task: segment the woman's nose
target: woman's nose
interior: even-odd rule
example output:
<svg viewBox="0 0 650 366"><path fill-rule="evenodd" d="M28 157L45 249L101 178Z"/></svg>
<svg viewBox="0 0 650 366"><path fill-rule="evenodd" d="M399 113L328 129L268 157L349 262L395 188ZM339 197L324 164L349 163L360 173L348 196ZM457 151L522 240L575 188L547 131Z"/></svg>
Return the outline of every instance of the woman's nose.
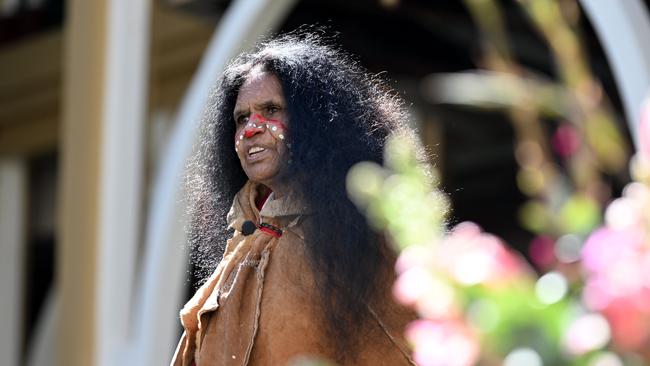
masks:
<svg viewBox="0 0 650 366"><path fill-rule="evenodd" d="M259 133L263 133L266 128L266 123L265 118L258 114L254 114L250 116L249 121L243 133L245 138L250 138Z"/></svg>

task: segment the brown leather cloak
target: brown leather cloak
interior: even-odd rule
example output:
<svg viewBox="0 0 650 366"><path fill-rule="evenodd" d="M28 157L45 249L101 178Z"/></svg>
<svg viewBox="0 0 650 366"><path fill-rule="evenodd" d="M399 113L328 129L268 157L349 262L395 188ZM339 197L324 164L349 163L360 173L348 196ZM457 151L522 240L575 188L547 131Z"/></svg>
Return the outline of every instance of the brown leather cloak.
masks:
<svg viewBox="0 0 650 366"><path fill-rule="evenodd" d="M181 311L181 321L185 330L172 360L172 366L245 365L284 365L301 356L334 359L340 359L328 341L315 305L316 291L312 274L305 257L301 223L309 216L303 207L286 199L275 199L271 196L259 212L255 205L256 185L249 181L237 195L228 216L229 225L235 230L234 237L228 240L224 257L214 272ZM411 313L394 304L389 295L383 304L369 304L373 322L368 333L359 344L357 356L348 362L358 365L403 365L414 364L408 355L402 336L404 325L413 318ZM246 220L269 223L282 229L283 235L278 238L259 230L245 237L241 232L241 225Z"/></svg>

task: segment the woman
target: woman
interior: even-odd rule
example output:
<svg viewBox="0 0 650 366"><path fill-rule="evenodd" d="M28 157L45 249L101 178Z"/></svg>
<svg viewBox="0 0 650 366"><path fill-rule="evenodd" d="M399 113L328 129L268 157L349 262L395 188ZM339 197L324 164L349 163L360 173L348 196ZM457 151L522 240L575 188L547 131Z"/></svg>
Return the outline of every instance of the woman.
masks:
<svg viewBox="0 0 650 366"><path fill-rule="evenodd" d="M413 315L393 303L390 293L393 274L394 255L348 199L345 187L346 172L359 161L381 162L385 141L391 133L401 133L415 140L411 131L405 127L406 116L398 99L377 80L369 76L348 57L326 45L314 34L284 36L263 44L255 52L240 56L225 71L221 84L212 97L204 123L200 152L192 165L196 173L190 181L194 199L190 232L195 264L211 275L180 313L185 331L174 356L172 365L284 365L301 356L323 358L342 364L369 365L412 365L402 338L403 328Z"/></svg>

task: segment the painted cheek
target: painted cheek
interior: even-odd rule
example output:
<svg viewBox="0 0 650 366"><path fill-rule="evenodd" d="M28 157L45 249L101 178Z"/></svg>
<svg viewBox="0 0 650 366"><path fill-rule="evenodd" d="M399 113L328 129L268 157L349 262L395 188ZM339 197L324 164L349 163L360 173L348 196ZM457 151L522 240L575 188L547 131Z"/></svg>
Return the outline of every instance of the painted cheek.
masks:
<svg viewBox="0 0 650 366"><path fill-rule="evenodd" d="M240 144L244 137L243 130L242 132L238 131L237 132L235 136L235 150L236 152L240 151L238 149Z"/></svg>
<svg viewBox="0 0 650 366"><path fill-rule="evenodd" d="M267 120L267 127L273 136L277 139L281 140L285 140L286 136L286 129L287 129L285 124L279 121L275 120Z"/></svg>
<svg viewBox="0 0 650 366"><path fill-rule="evenodd" d="M269 130L272 136L277 140L284 140L286 137L286 133L287 127L283 122L276 120L272 119L268 119L259 114L254 114L250 116L250 121L244 129L242 133L244 138L249 138L259 133L263 133L265 128Z"/></svg>

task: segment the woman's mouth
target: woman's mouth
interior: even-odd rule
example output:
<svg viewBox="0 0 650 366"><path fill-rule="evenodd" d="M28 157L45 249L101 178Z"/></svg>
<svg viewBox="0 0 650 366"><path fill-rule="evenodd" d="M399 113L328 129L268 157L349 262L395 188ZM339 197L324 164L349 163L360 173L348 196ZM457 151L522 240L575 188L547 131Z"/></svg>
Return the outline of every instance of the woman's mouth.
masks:
<svg viewBox="0 0 650 366"><path fill-rule="evenodd" d="M263 147L253 146L255 147L251 147L248 152L248 156L251 157L262 152L266 150L267 149L261 148Z"/></svg>
<svg viewBox="0 0 650 366"><path fill-rule="evenodd" d="M247 156L246 154L246 159L249 163L253 163L258 161L264 159L267 154L266 153L270 150L266 150L268 149L257 146L252 146L248 151Z"/></svg>

